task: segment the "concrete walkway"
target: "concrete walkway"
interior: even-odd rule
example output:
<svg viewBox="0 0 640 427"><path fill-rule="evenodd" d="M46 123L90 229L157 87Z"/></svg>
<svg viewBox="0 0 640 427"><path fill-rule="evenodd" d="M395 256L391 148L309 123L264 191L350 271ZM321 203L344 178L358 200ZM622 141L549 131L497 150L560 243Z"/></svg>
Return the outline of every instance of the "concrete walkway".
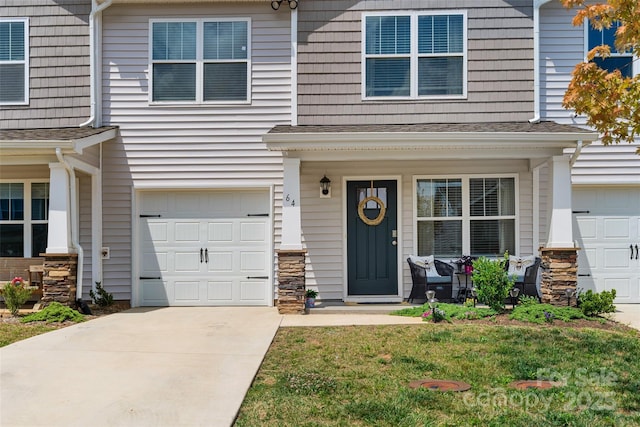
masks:
<svg viewBox="0 0 640 427"><path fill-rule="evenodd" d="M251 308L193 307L187 308L133 309L58 330L22 341L0 349L0 425L4 427L17 426L230 426L282 320L275 308Z"/></svg>
<svg viewBox="0 0 640 427"><path fill-rule="evenodd" d="M618 322L636 329L640 330L640 304L614 304L616 308L616 312L611 315L614 320Z"/></svg>

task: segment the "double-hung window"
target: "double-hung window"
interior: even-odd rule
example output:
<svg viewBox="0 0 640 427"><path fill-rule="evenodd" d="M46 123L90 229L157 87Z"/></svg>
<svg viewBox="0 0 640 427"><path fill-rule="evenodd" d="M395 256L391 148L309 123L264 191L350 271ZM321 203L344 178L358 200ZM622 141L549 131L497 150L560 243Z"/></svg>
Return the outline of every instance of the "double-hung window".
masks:
<svg viewBox="0 0 640 427"><path fill-rule="evenodd" d="M621 23L615 21L610 28L603 28L602 30L594 29L590 24L585 26L587 27L588 51L600 45L609 45L611 54L608 58L596 57L592 61L603 69L609 72L619 70L624 77L632 77L634 74L633 55L631 51L627 52L618 52L615 47L615 34Z"/></svg>
<svg viewBox="0 0 640 427"><path fill-rule="evenodd" d="M0 105L19 105L28 103L29 50L28 25L28 19L24 18L0 18Z"/></svg>
<svg viewBox="0 0 640 427"><path fill-rule="evenodd" d="M475 256L501 256L507 251L511 254L516 254L516 177L470 177L448 178L416 178L416 214L417 250L419 255L435 255L441 257L459 257L464 254Z"/></svg>
<svg viewBox="0 0 640 427"><path fill-rule="evenodd" d="M25 181L27 182L20 182L0 183L0 257L36 257L45 252L47 244L49 204L49 183Z"/></svg>
<svg viewBox="0 0 640 427"><path fill-rule="evenodd" d="M151 58L151 101L157 103L247 103L250 98L249 93L251 69L250 52L250 19L197 19L195 20L152 20L150 24L151 40L150 54Z"/></svg>
<svg viewBox="0 0 640 427"><path fill-rule="evenodd" d="M466 12L395 12L380 14L366 14L363 19L363 95L364 99L387 98L461 98L466 96Z"/></svg>

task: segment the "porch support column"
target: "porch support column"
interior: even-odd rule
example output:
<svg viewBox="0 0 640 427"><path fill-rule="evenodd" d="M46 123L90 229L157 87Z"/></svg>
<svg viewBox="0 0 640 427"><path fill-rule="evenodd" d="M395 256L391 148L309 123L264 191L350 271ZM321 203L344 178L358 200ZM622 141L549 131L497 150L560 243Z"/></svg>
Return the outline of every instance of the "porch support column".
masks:
<svg viewBox="0 0 640 427"><path fill-rule="evenodd" d="M69 209L70 203L69 177L63 165L59 163L50 163L50 189L49 206L48 233L46 254L68 254L73 252L70 243L70 213Z"/></svg>
<svg viewBox="0 0 640 427"><path fill-rule="evenodd" d="M304 314L305 274L305 261L306 251L302 249L301 235L300 190L300 159L284 157L283 161L284 171L283 187L282 232L280 249L277 253L278 259L278 300L277 304L279 313L284 314Z"/></svg>
<svg viewBox="0 0 640 427"><path fill-rule="evenodd" d="M572 200L571 183L570 160L569 156L554 156L550 164L551 169L552 195L551 205L550 224L548 239L546 246L550 248L569 248L574 247L574 242L572 228Z"/></svg>
<svg viewBox="0 0 640 427"><path fill-rule="evenodd" d="M572 204L570 162L570 156L556 156L551 159L550 165L551 171L552 192L550 222L549 233L546 247L541 248L541 296L542 302L557 305L567 305L566 289L576 290L577 282L577 252L579 248L575 247L572 226ZM575 295L573 301L575 306Z"/></svg>

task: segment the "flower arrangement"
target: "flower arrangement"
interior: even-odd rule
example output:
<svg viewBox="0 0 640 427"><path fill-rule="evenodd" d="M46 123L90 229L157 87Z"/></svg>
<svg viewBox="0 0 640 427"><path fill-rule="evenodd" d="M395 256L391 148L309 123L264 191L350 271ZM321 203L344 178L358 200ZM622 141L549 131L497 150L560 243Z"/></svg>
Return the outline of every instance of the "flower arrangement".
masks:
<svg viewBox="0 0 640 427"><path fill-rule="evenodd" d="M22 277L14 277L14 278L1 289L0 288L0 293L3 297L7 308L10 312L12 316L16 316L20 307L30 298L32 291Z"/></svg>
<svg viewBox="0 0 640 427"><path fill-rule="evenodd" d="M428 320L430 319L434 321L432 322L439 322L446 319L446 314L444 310L437 308L433 309L423 313L422 316L423 320Z"/></svg>
<svg viewBox="0 0 640 427"><path fill-rule="evenodd" d="M459 271L464 273L469 274L472 272L473 268L473 260L471 256L469 255L462 255L459 259L455 261L455 263L458 267Z"/></svg>

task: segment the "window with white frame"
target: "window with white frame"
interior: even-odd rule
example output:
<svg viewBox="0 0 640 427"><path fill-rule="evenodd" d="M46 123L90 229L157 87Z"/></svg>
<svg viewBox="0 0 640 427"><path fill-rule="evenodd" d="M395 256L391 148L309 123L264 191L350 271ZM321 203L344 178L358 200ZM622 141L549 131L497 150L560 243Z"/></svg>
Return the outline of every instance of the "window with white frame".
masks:
<svg viewBox="0 0 640 427"><path fill-rule="evenodd" d="M507 251L511 254L516 254L516 177L457 177L455 178L417 178L415 185L417 249L419 255L433 255L453 258L468 254L475 256L501 256Z"/></svg>
<svg viewBox="0 0 640 427"><path fill-rule="evenodd" d="M249 101L250 53L250 19L199 19L197 20L152 20L150 24L151 38L151 102L219 103L244 102Z"/></svg>
<svg viewBox="0 0 640 427"><path fill-rule="evenodd" d="M0 18L0 105L25 104L28 102L28 76L29 65L28 58L29 53L28 34L28 19L24 18Z"/></svg>
<svg viewBox="0 0 640 427"><path fill-rule="evenodd" d="M461 12L401 12L403 13L367 14L363 20L363 98L389 97L404 98L460 98L466 96L466 12Z"/></svg>
<svg viewBox="0 0 640 427"><path fill-rule="evenodd" d="M36 257L45 252L47 244L49 204L49 183L33 182L20 182L0 183L0 257Z"/></svg>
<svg viewBox="0 0 640 427"><path fill-rule="evenodd" d="M601 68L609 72L619 70L624 77L633 77L633 55L631 51L627 52L618 52L615 47L615 34L620 25L620 22L614 22L610 28L603 28L602 30L594 29L591 25L587 25L588 31L588 51L600 45L609 45L611 54L608 58L595 57L592 61Z"/></svg>

